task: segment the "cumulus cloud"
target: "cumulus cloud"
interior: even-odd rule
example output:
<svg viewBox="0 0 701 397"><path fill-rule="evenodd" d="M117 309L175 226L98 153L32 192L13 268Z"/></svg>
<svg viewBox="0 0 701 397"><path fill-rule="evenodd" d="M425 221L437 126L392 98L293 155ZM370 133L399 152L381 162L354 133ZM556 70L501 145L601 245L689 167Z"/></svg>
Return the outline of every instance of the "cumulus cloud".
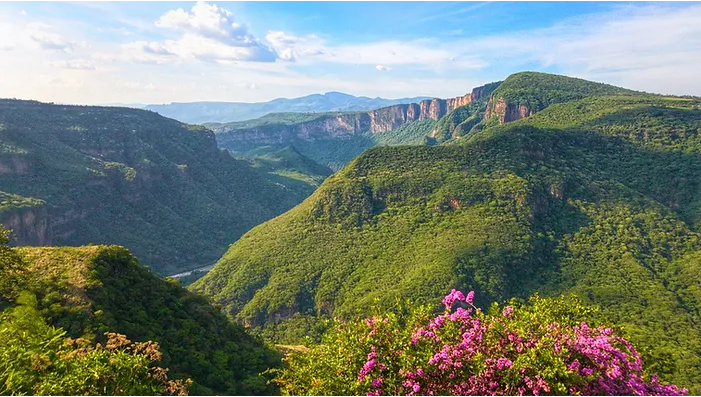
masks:
<svg viewBox="0 0 701 397"><path fill-rule="evenodd" d="M155 26L174 30L180 33L181 37L176 40L167 40L161 43L134 42L122 47L129 54L130 58L144 62L163 62L168 57L174 55L180 58L210 61L273 62L279 57L274 49L266 45L249 33L247 27L235 21L231 12L216 5L200 1L188 11L181 8L167 12L155 22Z"/></svg>
<svg viewBox="0 0 701 397"><path fill-rule="evenodd" d="M299 36L288 34L282 31L269 31L265 37L266 39L277 52L279 59L289 61L295 61L299 58L310 57L320 55L327 54L328 50L324 46L322 41L315 35Z"/></svg>
<svg viewBox="0 0 701 397"><path fill-rule="evenodd" d="M72 60L64 61L59 61L51 62L50 65L58 68L80 70L92 70L96 68L95 63L91 61L82 59L76 59Z"/></svg>
<svg viewBox="0 0 701 397"><path fill-rule="evenodd" d="M389 71L392 69L389 67L384 65L378 64L377 66L376 64L376 69L381 72L385 71Z"/></svg>

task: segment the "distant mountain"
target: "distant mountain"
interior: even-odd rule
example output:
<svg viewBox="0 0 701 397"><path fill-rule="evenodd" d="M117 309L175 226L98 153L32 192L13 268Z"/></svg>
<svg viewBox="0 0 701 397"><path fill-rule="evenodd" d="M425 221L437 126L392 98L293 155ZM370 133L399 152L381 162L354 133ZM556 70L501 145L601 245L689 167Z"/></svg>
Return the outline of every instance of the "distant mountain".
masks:
<svg viewBox="0 0 701 397"><path fill-rule="evenodd" d="M480 120L490 94L500 84L496 82L477 88L463 96L445 99L432 98L413 103L398 104L371 110L348 112L296 113L272 113L257 119L228 123L210 123L204 124L215 132L218 144L236 155L246 156L260 147L276 146L280 147L293 146L301 153L313 160L334 170L338 170L366 149L378 145L390 145L423 144L431 142L430 135L438 121L459 109L467 112Z"/></svg>
<svg viewBox="0 0 701 397"><path fill-rule="evenodd" d="M252 103L236 102L194 102L146 105L144 108L183 122L199 124L211 122L230 122L255 119L270 113L289 112L330 112L370 110L392 105L418 102L428 98L424 97L393 99L358 97L338 92L331 92L324 94L315 94L293 99L280 98L267 102Z"/></svg>
<svg viewBox="0 0 701 397"><path fill-rule="evenodd" d="M574 293L589 304L598 305L611 321L624 327L633 343L641 348L645 362L665 379L701 393L701 211L701 100L640 93L600 83L540 73L518 73L507 78L489 96L482 110L456 107L430 133L439 145L425 146L376 147L366 151L329 178L307 200L286 213L252 229L236 242L208 274L193 284L190 289L205 294L237 320L258 330L269 339L291 343L315 332L325 317L350 318L369 313L374 305L389 309L400 298L431 305L452 289L476 290L481 308L512 297L525 298L536 292L546 296Z"/></svg>
<svg viewBox="0 0 701 397"><path fill-rule="evenodd" d="M0 100L0 221L15 232L10 236L14 245L82 245L91 243L123 245L139 256L142 262L158 273L169 274L210 264L220 257L230 243L252 227L289 209L309 195L314 187L282 174L270 175L218 148L212 132L200 126L187 125L146 110L105 107L51 105L34 101Z"/></svg>

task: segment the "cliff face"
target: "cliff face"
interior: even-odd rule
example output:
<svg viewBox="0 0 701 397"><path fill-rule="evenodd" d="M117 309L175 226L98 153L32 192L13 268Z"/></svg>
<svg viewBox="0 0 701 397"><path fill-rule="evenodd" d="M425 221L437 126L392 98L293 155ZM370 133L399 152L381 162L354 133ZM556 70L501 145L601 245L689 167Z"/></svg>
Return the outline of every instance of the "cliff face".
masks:
<svg viewBox="0 0 701 397"><path fill-rule="evenodd" d="M222 127L218 129L219 133L217 137L222 146L229 147L238 143L273 144L285 144L296 138L308 140L323 139L340 139L349 138L355 135L367 132L374 134L393 130L408 123L430 119L437 120L459 107L466 105L483 97L486 87L478 87L466 95L454 98L425 100L418 103L394 105L366 112L350 113L331 115L314 120L290 125L264 125L248 128L232 128Z"/></svg>
<svg viewBox="0 0 701 397"><path fill-rule="evenodd" d="M526 106L509 103L502 97L497 98L491 97L488 103L485 115L485 119L489 119L493 117L497 117L500 125L509 122L514 121L531 116L537 112L537 111Z"/></svg>
<svg viewBox="0 0 701 397"><path fill-rule="evenodd" d="M47 212L45 206L36 206L38 207L23 208L0 215L0 221L7 229L13 231L10 237L12 245L51 245L51 234L49 231L49 225Z"/></svg>

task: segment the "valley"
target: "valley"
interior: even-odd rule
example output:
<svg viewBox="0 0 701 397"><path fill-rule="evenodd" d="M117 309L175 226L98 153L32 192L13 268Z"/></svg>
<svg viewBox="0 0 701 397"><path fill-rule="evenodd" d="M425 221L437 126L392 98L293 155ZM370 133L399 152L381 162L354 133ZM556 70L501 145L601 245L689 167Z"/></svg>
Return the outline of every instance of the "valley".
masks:
<svg viewBox="0 0 701 397"><path fill-rule="evenodd" d="M522 336L539 334L550 349L550 325L562 324L562 344L580 333L581 322L609 327L635 346L646 369L629 369L649 393L682 393L668 383L701 393L701 233L701 98L651 94L571 77L523 71L468 91L464 96L337 111L269 113L249 120L188 125L147 110L50 104L33 101L0 99L0 221L13 232L0 242L0 308L19 335L34 335L11 314L22 310L33 315L34 326L91 344L106 343L106 332L119 333L139 343L157 342L170 380L187 381L192 395L375 393L378 378L363 377L371 352L384 359L410 353L408 369L426 352L410 350L420 337L444 322L464 327L482 320L485 335L506 323ZM410 394L413 386L445 391L444 386L400 378L393 393ZM588 384L587 375L575 381L560 374L547 382L562 393L571 393L570 382ZM517 363L520 352L492 344L485 356L497 351ZM341 380L314 373L336 366ZM402 337L382 339L381 324ZM445 328L445 339L462 337Z"/></svg>

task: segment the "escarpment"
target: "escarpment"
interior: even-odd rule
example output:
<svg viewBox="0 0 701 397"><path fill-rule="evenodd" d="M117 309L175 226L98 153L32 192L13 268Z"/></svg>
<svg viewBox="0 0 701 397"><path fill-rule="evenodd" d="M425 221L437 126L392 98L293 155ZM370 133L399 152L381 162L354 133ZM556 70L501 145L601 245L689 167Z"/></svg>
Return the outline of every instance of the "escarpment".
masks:
<svg viewBox="0 0 701 397"><path fill-rule="evenodd" d="M496 98L492 97L488 103L485 113L485 119L489 120L495 116L498 120L500 125L509 122L514 121L531 116L537 112L537 109L532 109L525 105L520 105L509 102L503 97Z"/></svg>
<svg viewBox="0 0 701 397"><path fill-rule="evenodd" d="M318 118L293 124L277 123L263 123L253 126L246 122L230 123L214 127L219 144L235 152L238 146L265 144L287 144L296 139L311 140L333 138L349 138L356 135L365 133L376 134L390 131L413 122L427 120L437 120L461 107L483 98L493 90L489 84L475 89L463 96L445 99L436 98L422 101L418 103L394 105L370 111L358 112L320 114Z"/></svg>
<svg viewBox="0 0 701 397"><path fill-rule="evenodd" d="M12 245L36 245L43 246L52 244L47 210L44 205L34 206L35 207L13 209L0 213L0 221L7 229L12 231L11 238Z"/></svg>

